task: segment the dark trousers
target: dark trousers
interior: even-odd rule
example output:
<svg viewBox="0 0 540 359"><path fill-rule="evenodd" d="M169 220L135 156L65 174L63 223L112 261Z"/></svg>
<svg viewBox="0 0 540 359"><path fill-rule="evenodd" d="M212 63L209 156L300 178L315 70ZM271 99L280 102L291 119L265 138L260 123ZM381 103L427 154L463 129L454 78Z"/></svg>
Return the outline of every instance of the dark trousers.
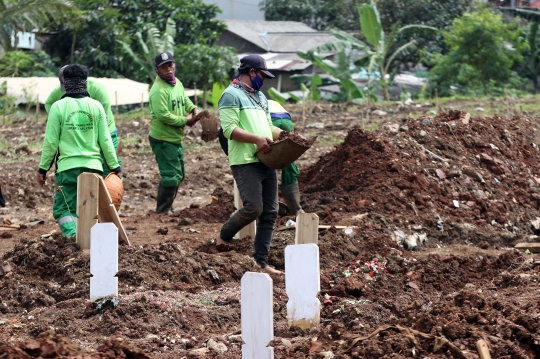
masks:
<svg viewBox="0 0 540 359"><path fill-rule="evenodd" d="M220 233L221 239L228 242L232 241L233 237L244 227L255 220L258 220L254 245L254 251L253 256L257 263L264 269L267 265L267 261L274 228L275 221L277 217L278 204L277 195L278 190L276 170L270 168L259 162L248 164L231 166L232 171L244 206L234 214L222 227Z"/></svg>

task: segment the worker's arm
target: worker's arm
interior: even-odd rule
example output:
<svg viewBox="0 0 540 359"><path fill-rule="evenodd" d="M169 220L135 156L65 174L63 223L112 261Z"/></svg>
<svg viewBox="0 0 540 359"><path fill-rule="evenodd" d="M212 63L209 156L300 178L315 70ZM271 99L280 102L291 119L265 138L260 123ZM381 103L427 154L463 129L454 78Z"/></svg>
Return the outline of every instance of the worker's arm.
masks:
<svg viewBox="0 0 540 359"><path fill-rule="evenodd" d="M270 145L273 141L270 138L253 134L242 129L238 127L236 127L231 134L231 139L240 142L256 144L257 145L257 149L264 153L267 153L271 151Z"/></svg>
<svg viewBox="0 0 540 359"><path fill-rule="evenodd" d="M106 120L107 126L114 122L114 117L112 111L110 98L109 93L107 89L103 84L93 81L92 90L90 97L96 100L101 103L105 112L106 116Z"/></svg>
<svg viewBox="0 0 540 359"><path fill-rule="evenodd" d="M38 170L38 183L42 186L46 183L46 174L52 165L59 146L61 127L61 119L58 105L54 105L50 108L50 112L46 126L45 138L43 143L41 157Z"/></svg>
<svg viewBox="0 0 540 359"><path fill-rule="evenodd" d="M52 106L56 101L60 100L64 93L64 92L61 91L61 88L59 84L50 94L46 100L45 103L45 109L47 113L50 113L50 110Z"/></svg>
<svg viewBox="0 0 540 359"><path fill-rule="evenodd" d="M100 115L98 122L98 142L102 152L104 156L108 166L113 170L111 172L120 173L121 169L119 164L117 158L112 140L108 127L105 112L102 106L99 106Z"/></svg>

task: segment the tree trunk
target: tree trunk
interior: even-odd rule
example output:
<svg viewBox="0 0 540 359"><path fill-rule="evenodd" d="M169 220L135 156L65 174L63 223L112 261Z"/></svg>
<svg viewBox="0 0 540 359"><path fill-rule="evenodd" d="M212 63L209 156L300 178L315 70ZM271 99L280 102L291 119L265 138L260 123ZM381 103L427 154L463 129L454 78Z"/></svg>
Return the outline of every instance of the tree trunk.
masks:
<svg viewBox="0 0 540 359"><path fill-rule="evenodd" d="M76 31L73 31L72 40L70 56L70 63L72 64L74 61L74 54L76 38Z"/></svg>

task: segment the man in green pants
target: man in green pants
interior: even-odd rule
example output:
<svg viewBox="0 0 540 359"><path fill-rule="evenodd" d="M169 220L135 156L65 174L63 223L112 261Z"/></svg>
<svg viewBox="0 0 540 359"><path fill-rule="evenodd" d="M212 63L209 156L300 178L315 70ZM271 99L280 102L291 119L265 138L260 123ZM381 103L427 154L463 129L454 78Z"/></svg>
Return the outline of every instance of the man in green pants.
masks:
<svg viewBox="0 0 540 359"><path fill-rule="evenodd" d="M284 201L288 208L288 214L296 216L302 209L300 203L300 193L298 183L299 170L295 162L294 162L282 169L281 178L281 191ZM294 127L289 113L277 102L272 100L268 100L269 110L273 125L285 131L290 132L294 130Z"/></svg>
<svg viewBox="0 0 540 359"><path fill-rule="evenodd" d="M46 181L46 176L58 153L53 210L53 216L58 223L63 234L68 237L76 235L77 183L78 176L84 172L88 172L102 174L103 170L100 152L104 154L108 166L119 176L121 169L118 163L110 133L107 126L105 111L99 102L90 98L87 92L87 81L88 71L85 66L76 64L65 67L63 73L66 93L61 100L54 103L50 109L38 172L37 181L42 187Z"/></svg>
<svg viewBox="0 0 540 359"><path fill-rule="evenodd" d="M184 129L185 125L192 126L198 121L197 116L200 112L185 93L183 85L175 76L175 62L172 54L168 52L162 52L155 57L155 70L158 75L149 93L149 106L152 119L150 124L149 141L157 163L161 177L157 197L156 214L167 214L171 209L179 187L185 177L183 149Z"/></svg>
<svg viewBox="0 0 540 359"><path fill-rule="evenodd" d="M115 152L119 144L118 131L116 127L115 120L111 109L110 98L107 88L100 83L91 79L87 79L87 90L89 97L100 102L104 109L106 114L107 125L113 142ZM64 82L64 74L63 76L64 69L68 66L63 66L60 70L58 75L60 83L50 94L45 103L45 108L47 113L50 113L50 110L53 104L63 98L66 94ZM106 177L111 171L106 162L104 155L102 153L103 177ZM121 164L121 159L117 161Z"/></svg>

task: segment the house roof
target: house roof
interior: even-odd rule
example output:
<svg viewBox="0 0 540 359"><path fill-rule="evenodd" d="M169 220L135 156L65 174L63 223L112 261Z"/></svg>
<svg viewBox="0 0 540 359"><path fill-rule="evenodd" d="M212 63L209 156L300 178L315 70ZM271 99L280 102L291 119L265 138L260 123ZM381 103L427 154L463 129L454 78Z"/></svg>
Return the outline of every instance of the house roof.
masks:
<svg viewBox="0 0 540 359"><path fill-rule="evenodd" d="M334 38L329 32L319 32L300 22L286 21L266 21L244 20L225 20L228 31L268 52L283 53L289 52L294 53L299 50L306 51L314 47L334 40Z"/></svg>
<svg viewBox="0 0 540 359"><path fill-rule="evenodd" d="M313 64L310 61L302 59L295 53L272 53L271 52L267 53L257 54L262 57L266 60L267 67L269 71L301 71L307 68ZM243 57L250 54L245 53L237 55L239 60ZM328 53L329 54L323 54L324 57L330 56L332 54ZM238 68L237 64L234 68Z"/></svg>
<svg viewBox="0 0 540 359"><path fill-rule="evenodd" d="M44 104L46 100L52 91L59 83L58 77L0 77L0 84L7 82L7 95L16 97L15 104L34 102L38 100L40 104ZM111 106L121 105L140 104L141 102L148 103L149 85L128 79L96 78L90 77L105 86L108 90L110 98ZM187 96L193 96L195 91L186 89Z"/></svg>

